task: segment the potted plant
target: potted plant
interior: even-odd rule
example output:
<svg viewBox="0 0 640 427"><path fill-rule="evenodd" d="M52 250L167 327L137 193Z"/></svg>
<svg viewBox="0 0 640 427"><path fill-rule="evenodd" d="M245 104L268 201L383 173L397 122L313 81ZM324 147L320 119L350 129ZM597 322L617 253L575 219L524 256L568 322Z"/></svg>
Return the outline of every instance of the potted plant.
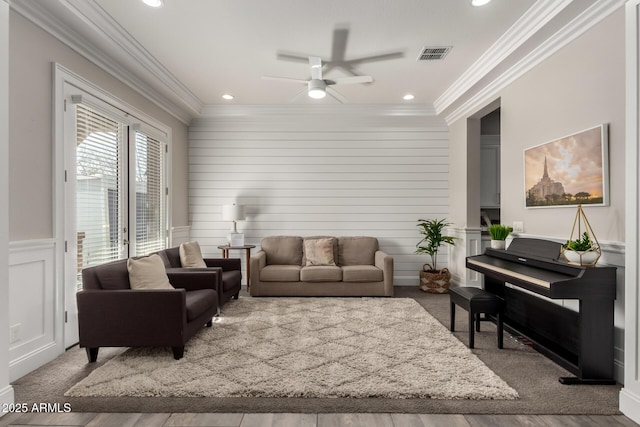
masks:
<svg viewBox="0 0 640 427"><path fill-rule="evenodd" d="M488 227L489 233L491 237L491 248L496 249L505 249L506 243L505 241L508 235L513 231L512 227L500 224L493 224Z"/></svg>
<svg viewBox="0 0 640 427"><path fill-rule="evenodd" d="M566 260L570 263L582 265L595 265L600 256L598 249L592 241L588 233L585 231L577 239L569 240L563 244L562 250L562 254Z"/></svg>
<svg viewBox="0 0 640 427"><path fill-rule="evenodd" d="M444 244L449 244L454 245L454 238L443 234L444 229L451 224L444 219L434 219L425 220L420 218L417 225L421 234L424 236L418 243L416 253L425 253L429 255L431 259L431 264L424 264L420 276L420 289L427 292L434 293L447 293L450 285L450 280L451 274L447 268L437 269L437 257L440 246Z"/></svg>

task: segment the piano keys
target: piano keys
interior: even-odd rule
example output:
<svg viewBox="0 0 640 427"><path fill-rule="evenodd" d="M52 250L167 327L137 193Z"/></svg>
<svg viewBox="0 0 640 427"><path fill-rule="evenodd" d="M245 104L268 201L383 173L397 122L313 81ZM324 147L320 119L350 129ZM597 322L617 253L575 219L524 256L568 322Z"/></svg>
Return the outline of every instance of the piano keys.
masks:
<svg viewBox="0 0 640 427"><path fill-rule="evenodd" d="M517 335L522 335L533 343L534 348L571 372L576 377L561 377L560 382L567 384L615 384L613 373L614 302L616 294L616 267L588 267L569 264L560 259L560 243L539 239L514 238L507 250L486 249L484 254L466 258L466 267L484 275L484 289L505 299L504 325L506 329ZM550 299L572 299L580 301L578 312L531 294L538 294Z"/></svg>

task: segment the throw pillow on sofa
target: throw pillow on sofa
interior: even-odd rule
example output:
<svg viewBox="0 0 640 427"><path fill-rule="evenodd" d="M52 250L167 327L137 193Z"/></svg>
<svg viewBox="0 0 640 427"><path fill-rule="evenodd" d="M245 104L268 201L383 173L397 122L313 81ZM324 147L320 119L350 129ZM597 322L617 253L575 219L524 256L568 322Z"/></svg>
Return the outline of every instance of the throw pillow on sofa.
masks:
<svg viewBox="0 0 640 427"><path fill-rule="evenodd" d="M127 262L127 268L129 275L129 280L131 289L139 290L144 289L174 289L170 283L165 268L164 263L159 255L155 254L147 257L137 258L130 258Z"/></svg>
<svg viewBox="0 0 640 427"><path fill-rule="evenodd" d="M182 267L187 268L205 268L207 267L202 255L200 247L198 241L182 243L179 248L180 259Z"/></svg>
<svg viewBox="0 0 640 427"><path fill-rule="evenodd" d="M336 266L333 251L333 239L327 238L322 238L320 239L304 239L304 248L306 260L306 266Z"/></svg>

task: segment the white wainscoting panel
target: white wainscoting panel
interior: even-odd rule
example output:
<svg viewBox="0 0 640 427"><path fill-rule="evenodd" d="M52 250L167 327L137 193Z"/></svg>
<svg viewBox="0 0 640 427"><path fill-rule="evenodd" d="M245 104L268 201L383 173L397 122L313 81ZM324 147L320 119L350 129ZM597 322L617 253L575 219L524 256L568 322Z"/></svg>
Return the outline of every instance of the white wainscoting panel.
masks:
<svg viewBox="0 0 640 427"><path fill-rule="evenodd" d="M62 327L62 292L56 285L55 274L55 242L52 238L32 241L11 242L9 249L9 299L10 303L9 316L10 325L9 364L10 381L13 381L52 360L64 351L62 341L63 332Z"/></svg>
<svg viewBox="0 0 640 427"><path fill-rule="evenodd" d="M394 257L396 285L418 285L419 270L428 259L413 252L420 237L416 224L419 218L446 217L448 213L448 127L430 109L386 106L356 106L348 105L324 107L297 105L276 107L259 107L209 108L204 112L210 115L194 121L189 129L189 180L191 239L199 241L205 256L220 255L217 246L225 243L231 224L221 218L222 205L235 202L245 206L247 220L238 222L238 231L245 233L245 243L259 245L263 236L292 235L374 236L379 239L381 249ZM447 265L446 247L439 258L440 268Z"/></svg>

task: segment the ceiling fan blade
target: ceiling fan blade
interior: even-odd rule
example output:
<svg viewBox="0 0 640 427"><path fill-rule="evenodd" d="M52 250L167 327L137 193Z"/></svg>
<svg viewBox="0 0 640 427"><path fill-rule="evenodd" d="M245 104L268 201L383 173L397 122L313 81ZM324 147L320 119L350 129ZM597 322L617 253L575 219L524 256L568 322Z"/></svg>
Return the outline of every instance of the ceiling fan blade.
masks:
<svg viewBox="0 0 640 427"><path fill-rule="evenodd" d="M305 99L309 90L305 87L305 88L297 92L296 93L288 102L291 103L296 103L301 100L301 99L304 95Z"/></svg>
<svg viewBox="0 0 640 427"><path fill-rule="evenodd" d="M366 57L344 61L345 65L351 65L387 60L402 58L404 57L404 52L400 51L384 54L374 55Z"/></svg>
<svg viewBox="0 0 640 427"><path fill-rule="evenodd" d="M349 100L345 97L332 88L328 87L326 89L326 93L330 96L335 99L340 103L342 104L349 103Z"/></svg>
<svg viewBox="0 0 640 427"><path fill-rule="evenodd" d="M308 80L289 78L285 77L273 76L262 76L262 80L266 80L285 81L290 82L307 84Z"/></svg>
<svg viewBox="0 0 640 427"><path fill-rule="evenodd" d="M320 57L316 56L309 56L308 58L310 66L311 66L311 78L313 79L322 80L322 61Z"/></svg>
<svg viewBox="0 0 640 427"><path fill-rule="evenodd" d="M353 77L349 77L339 78L333 79L331 80L332 84L347 84L368 83L373 82L373 78L370 76L355 76Z"/></svg>
<svg viewBox="0 0 640 427"><path fill-rule="evenodd" d="M331 62L335 62L339 63L344 62L346 48L349 32L349 28L335 28L333 34L332 51Z"/></svg>
<svg viewBox="0 0 640 427"><path fill-rule="evenodd" d="M297 62L301 62L308 63L309 57L308 55L304 55L286 52L278 52L277 55L277 59L280 60L285 60Z"/></svg>

